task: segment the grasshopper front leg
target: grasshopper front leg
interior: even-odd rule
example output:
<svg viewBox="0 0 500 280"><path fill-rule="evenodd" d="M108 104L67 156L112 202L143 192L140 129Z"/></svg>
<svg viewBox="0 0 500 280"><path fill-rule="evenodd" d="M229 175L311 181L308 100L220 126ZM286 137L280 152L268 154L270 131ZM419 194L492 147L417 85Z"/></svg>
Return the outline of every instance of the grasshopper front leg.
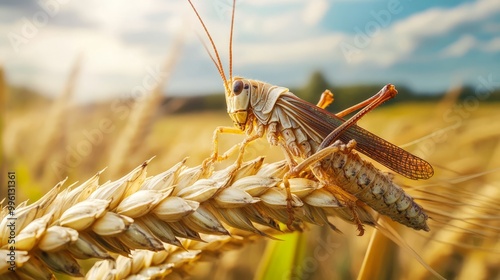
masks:
<svg viewBox="0 0 500 280"><path fill-rule="evenodd" d="M211 156L203 161L203 165L206 170L209 166L216 162L225 160L239 150L237 158L234 164L234 168L229 174L227 182L231 182L233 177L235 173L241 166L246 146L251 142L263 136L264 132L264 127L260 126L257 128L257 132L253 134L248 136L240 143L233 146L223 154L219 156L219 138L220 134L242 134L245 132L235 127L221 127L223 126L215 128L213 135L213 152Z"/></svg>
<svg viewBox="0 0 500 280"><path fill-rule="evenodd" d="M244 133L240 130L234 127L229 127L219 126L214 130L212 140L212 146L213 144L212 152L211 156L203 161L202 165L204 169L204 170L208 170L210 166L216 162L221 161L226 158L231 154L227 153L231 151L237 146L234 146L229 150L225 152L222 156L219 156L219 135L222 134L240 134Z"/></svg>

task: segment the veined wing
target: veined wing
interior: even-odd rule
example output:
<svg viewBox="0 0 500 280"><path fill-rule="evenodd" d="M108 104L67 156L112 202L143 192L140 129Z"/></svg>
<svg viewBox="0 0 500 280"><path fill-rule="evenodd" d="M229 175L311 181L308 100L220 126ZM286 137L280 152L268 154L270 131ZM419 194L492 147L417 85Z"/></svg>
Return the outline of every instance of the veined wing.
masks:
<svg viewBox="0 0 500 280"><path fill-rule="evenodd" d="M426 161L385 140L370 132L356 125L353 125L340 135L339 139L346 143L353 139L357 142L356 150L357 150L392 170L410 179L426 179L431 178L434 172L432 166ZM345 121L344 120L325 110L307 102L299 98L292 94L284 94L278 100L276 105L280 107L310 134L314 134L322 140Z"/></svg>

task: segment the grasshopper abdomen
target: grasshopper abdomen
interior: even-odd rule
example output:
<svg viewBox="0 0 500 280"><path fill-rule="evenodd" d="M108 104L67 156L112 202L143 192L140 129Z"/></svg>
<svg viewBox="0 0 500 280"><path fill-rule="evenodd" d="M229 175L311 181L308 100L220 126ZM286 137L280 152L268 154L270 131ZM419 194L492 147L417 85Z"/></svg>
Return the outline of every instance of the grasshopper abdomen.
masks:
<svg viewBox="0 0 500 280"><path fill-rule="evenodd" d="M360 158L361 157L339 141L334 144L340 147L338 152L334 153L329 157L321 161L313 170L317 177L327 185L337 187L354 196L359 200L378 212L389 217L395 221L417 230L421 230L430 231L427 222L428 217L422 207L387 175L383 173L370 163Z"/></svg>

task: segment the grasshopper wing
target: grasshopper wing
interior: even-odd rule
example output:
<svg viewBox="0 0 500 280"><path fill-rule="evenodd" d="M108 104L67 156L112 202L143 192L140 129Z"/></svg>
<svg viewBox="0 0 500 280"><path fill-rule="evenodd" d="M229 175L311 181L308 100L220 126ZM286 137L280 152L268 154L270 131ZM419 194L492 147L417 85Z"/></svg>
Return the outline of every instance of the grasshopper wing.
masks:
<svg viewBox="0 0 500 280"><path fill-rule="evenodd" d="M429 179L434 173L432 166L426 161L385 140L366 130L356 125L353 125L340 135L339 139L345 143L353 139L357 142L356 150L357 150L394 171L410 179ZM342 124L345 121L334 114L305 101L290 93L281 96L275 105L279 106L303 128L309 135L312 139L324 139L329 133Z"/></svg>

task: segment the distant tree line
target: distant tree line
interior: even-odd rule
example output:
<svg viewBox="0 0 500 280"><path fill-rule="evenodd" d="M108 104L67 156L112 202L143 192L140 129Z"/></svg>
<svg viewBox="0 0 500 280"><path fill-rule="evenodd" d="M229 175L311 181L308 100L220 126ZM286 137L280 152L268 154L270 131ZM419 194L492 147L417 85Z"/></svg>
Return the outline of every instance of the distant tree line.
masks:
<svg viewBox="0 0 500 280"><path fill-rule="evenodd" d="M309 80L303 87L297 88L289 88L292 92L301 98L311 103L316 104L324 90L328 89L333 92L335 100L327 109L333 112L338 112L362 101L370 97L379 91L385 84L375 84L340 86L336 86L329 83L325 77L320 71L312 73ZM163 100L160 110L160 114L195 112L207 110L226 110L225 99L222 92L207 95L191 96L171 96L169 93ZM52 103L51 99L40 94L35 90L24 87L14 86L10 86L7 102L9 107L28 109L27 107L46 104ZM399 92L397 97L387 102L387 104L392 104L406 102L428 102L437 101L443 98L446 92L429 94L417 93L407 87L400 85L396 85L398 92ZM488 102L496 102L500 101L500 88L488 91L476 92L476 88L472 86L463 86L459 91L457 102L470 98L474 98L479 101Z"/></svg>
<svg viewBox="0 0 500 280"><path fill-rule="evenodd" d="M290 90L299 97L311 103L316 104L324 90L328 89L333 92L335 100L327 109L333 112L338 112L362 101L372 96L382 88L385 84L377 84L338 86L331 85L319 70L311 74L309 81L302 88L291 88ZM226 110L225 98L221 92L207 95L194 97L167 97L164 101L164 111L171 112L188 112L204 110ZM447 92L429 94L417 93L413 91L409 88L401 85L396 85L398 92L398 96L385 104L392 104L406 102L429 102L441 100ZM479 101L492 102L496 102L500 101L500 87L491 92L480 92L481 98L475 98ZM460 91L457 101L477 96L476 88L469 86L463 86ZM171 106L174 104L180 105L181 102L183 106ZM483 96L487 96L483 101Z"/></svg>

